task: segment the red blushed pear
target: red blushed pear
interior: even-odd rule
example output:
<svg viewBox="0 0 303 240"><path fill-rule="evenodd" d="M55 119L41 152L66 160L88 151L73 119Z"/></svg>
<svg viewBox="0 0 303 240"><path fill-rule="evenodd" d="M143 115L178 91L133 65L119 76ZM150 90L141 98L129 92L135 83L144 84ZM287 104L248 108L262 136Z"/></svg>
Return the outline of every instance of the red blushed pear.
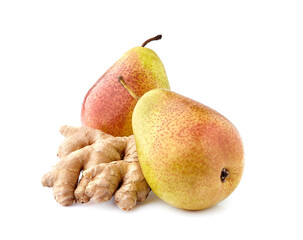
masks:
<svg viewBox="0 0 303 240"><path fill-rule="evenodd" d="M244 166L244 155L242 141L238 131L230 121L214 110L202 104L166 89L155 89L146 93L138 100L133 113L132 122L139 160L143 173L152 190L164 201L175 207L188 210L201 210L212 206L225 199L233 192L240 182ZM125 86L122 77L118 80Z"/></svg>
<svg viewBox="0 0 303 240"><path fill-rule="evenodd" d="M131 87L136 94L140 96L149 91L156 88L164 88L169 89L170 87L164 67L160 59L154 51L145 47L145 45L152 41L161 39L161 34L145 41L142 46L133 48L127 52L110 68L99 79L88 92L85 97L82 105L81 118L82 125L102 130L103 131L114 136L128 136L133 134L132 127L132 116L133 110L136 104L136 100L132 98L129 94L117 81L118 76L123 75L129 87Z"/></svg>

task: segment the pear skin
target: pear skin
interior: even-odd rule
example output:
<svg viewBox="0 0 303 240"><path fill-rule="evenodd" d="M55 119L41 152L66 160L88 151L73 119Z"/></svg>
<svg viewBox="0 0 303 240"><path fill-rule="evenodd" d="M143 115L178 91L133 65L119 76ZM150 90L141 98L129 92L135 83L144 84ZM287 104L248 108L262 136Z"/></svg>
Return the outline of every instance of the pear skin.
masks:
<svg viewBox="0 0 303 240"><path fill-rule="evenodd" d="M190 210L201 210L212 206L223 200L231 194L240 182L244 166L244 154L242 140L237 130L230 121L214 110L200 103L168 90L162 89L154 89L143 95L138 102L133 113L133 129L141 168L148 183L157 196L169 204L178 208Z"/></svg>
<svg viewBox="0 0 303 240"><path fill-rule="evenodd" d="M157 40L162 37L159 35L143 43L141 47L137 47L133 48L127 52L111 67L97 81L88 92L85 97L82 105L81 116L82 125L102 130L102 131L115 136L128 136L133 134L132 127L132 115L136 102L129 94L126 89L122 88L117 79L122 74L128 86L132 88L135 93L140 96L149 91L155 88L170 88L164 67L160 59L154 51L148 48L144 47L150 40Z"/></svg>

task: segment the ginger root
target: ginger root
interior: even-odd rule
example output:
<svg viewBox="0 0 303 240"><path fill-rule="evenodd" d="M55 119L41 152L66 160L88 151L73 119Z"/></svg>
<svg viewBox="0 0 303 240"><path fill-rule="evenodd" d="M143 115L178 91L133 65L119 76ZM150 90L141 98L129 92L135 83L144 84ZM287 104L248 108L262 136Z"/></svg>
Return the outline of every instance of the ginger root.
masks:
<svg viewBox="0 0 303 240"><path fill-rule="evenodd" d="M64 206L70 205L76 201L83 203L88 202L91 198L97 202L101 202L109 200L114 194L117 205L124 210L131 210L137 203L146 199L150 191L150 189L142 173L139 163L134 138L133 136L125 137L114 137L98 130L87 127L81 127L61 126L60 131L65 138L59 148L58 157L61 159L53 169L42 177L42 186L53 187L53 194L57 202ZM79 182L79 177L82 171L82 176Z"/></svg>

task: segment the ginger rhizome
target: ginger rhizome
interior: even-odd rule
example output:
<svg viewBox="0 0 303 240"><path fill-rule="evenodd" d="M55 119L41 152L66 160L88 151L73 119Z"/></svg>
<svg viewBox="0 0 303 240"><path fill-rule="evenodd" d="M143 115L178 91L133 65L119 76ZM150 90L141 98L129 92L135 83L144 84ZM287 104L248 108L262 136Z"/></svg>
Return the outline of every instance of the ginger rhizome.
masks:
<svg viewBox="0 0 303 240"><path fill-rule="evenodd" d="M133 136L125 137L114 137L99 130L87 127L81 127L61 126L60 131L65 138L59 149L58 156L61 160L54 166L52 170L43 176L41 185L53 188L53 194L57 202L64 206L70 205L76 201L83 203L87 202L91 199L97 202L101 202L109 200L113 195L118 206L124 210L131 210L137 203L146 199L150 191L150 189L143 175L139 164L134 137ZM78 179L82 171L82 176L80 180Z"/></svg>

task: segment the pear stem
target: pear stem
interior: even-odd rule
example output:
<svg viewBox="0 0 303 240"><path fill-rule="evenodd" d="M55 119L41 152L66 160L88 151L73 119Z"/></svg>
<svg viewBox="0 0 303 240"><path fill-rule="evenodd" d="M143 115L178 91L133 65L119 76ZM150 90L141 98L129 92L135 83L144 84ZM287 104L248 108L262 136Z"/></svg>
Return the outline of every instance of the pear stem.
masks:
<svg viewBox="0 0 303 240"><path fill-rule="evenodd" d="M121 75L120 77L119 75L118 80L123 87L128 91L133 98L137 101L141 98L139 97L135 94L131 88L129 88L125 82L123 77Z"/></svg>
<svg viewBox="0 0 303 240"><path fill-rule="evenodd" d="M149 42L156 40L160 40L162 37L162 35L158 35L145 41L141 46L141 47L145 47Z"/></svg>

